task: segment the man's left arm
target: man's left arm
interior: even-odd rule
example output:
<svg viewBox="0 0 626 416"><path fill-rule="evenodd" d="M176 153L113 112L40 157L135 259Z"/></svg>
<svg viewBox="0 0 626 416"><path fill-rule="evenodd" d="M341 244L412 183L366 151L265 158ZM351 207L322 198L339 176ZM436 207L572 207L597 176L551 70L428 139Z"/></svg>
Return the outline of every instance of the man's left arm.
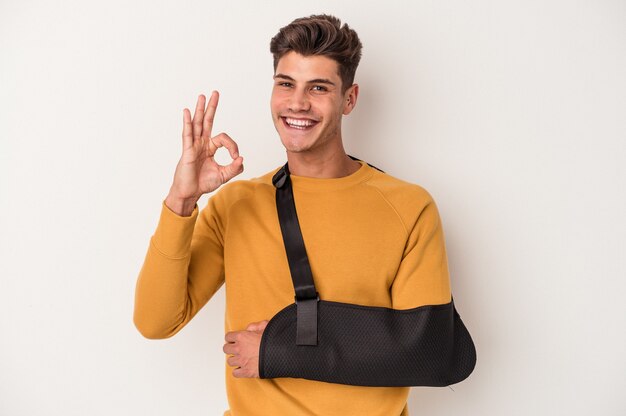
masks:
<svg viewBox="0 0 626 416"><path fill-rule="evenodd" d="M440 217L435 202L430 198L425 204L415 221L409 233L405 249L396 276L390 289L393 309L400 310L412 309L423 305L437 305L449 303L451 299L450 283L444 235ZM233 372L234 377L259 377L259 349L264 330L269 321L253 322L244 331L235 331L227 333L225 337L226 343L223 348L224 352L231 355L226 362L234 367Z"/></svg>

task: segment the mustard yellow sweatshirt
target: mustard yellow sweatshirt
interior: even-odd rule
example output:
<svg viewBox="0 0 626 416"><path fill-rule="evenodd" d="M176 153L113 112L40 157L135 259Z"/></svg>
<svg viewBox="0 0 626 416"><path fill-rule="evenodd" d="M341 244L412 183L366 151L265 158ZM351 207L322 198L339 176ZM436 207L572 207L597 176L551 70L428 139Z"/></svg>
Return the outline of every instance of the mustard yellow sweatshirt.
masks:
<svg viewBox="0 0 626 416"><path fill-rule="evenodd" d="M294 290L280 230L275 203L275 189L271 181L276 169L258 178L231 182L223 186L210 198L201 212L196 205L191 217L182 217L171 211L163 202L159 221L137 280L135 299L134 324L146 338L169 338L184 327L224 283L226 293L225 332L243 330L251 322L269 319L286 306L294 302ZM435 202L425 189L380 172L361 162L362 166L354 173L343 178L321 179L291 175L296 207L316 286L321 299L372 306L406 309L451 302L451 295L443 230ZM224 416L406 416L409 387L363 387L292 378L261 379L235 378L225 361L226 388L230 408Z"/></svg>

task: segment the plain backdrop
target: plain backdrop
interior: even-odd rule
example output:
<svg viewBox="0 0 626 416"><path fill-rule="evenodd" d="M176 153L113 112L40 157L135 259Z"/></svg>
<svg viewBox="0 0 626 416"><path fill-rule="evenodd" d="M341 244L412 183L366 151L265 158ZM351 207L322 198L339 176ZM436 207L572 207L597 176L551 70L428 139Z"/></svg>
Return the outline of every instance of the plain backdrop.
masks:
<svg viewBox="0 0 626 416"><path fill-rule="evenodd" d="M343 121L347 151L402 179L423 185L436 199L443 220L456 305L476 341L479 363L470 378L450 388L413 388L409 399L410 415L626 415L626 311L622 303L626 287L626 209L626 1L507 0L503 1L263 1L0 1L0 415L221 415L227 408L223 346L224 304L223 287L183 331L168 340L144 340L132 323L135 282L180 156L183 108L194 108L198 94L222 93L214 132L227 131L238 143L246 165L240 180L259 176L285 162L285 154L271 121L269 106L273 70L268 40L294 18L317 13L333 13L357 30L365 47L357 76L361 91L355 111ZM204 209L208 195L198 203Z"/></svg>

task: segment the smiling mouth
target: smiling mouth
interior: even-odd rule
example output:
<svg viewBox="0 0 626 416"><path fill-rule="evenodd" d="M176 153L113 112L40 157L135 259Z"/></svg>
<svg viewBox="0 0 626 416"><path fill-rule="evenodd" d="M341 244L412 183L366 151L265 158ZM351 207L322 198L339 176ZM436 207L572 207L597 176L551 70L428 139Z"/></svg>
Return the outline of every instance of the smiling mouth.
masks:
<svg viewBox="0 0 626 416"><path fill-rule="evenodd" d="M288 117L281 117L284 124L289 128L297 130L308 130L315 126L318 122L314 120L308 119L300 119Z"/></svg>

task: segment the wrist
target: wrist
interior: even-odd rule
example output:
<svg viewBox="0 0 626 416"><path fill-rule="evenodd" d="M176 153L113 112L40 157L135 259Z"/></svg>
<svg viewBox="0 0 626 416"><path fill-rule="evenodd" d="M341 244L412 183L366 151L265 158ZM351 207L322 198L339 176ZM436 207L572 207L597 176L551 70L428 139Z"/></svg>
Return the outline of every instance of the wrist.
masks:
<svg viewBox="0 0 626 416"><path fill-rule="evenodd" d="M170 194L166 197L165 202L166 206L172 211L178 215L188 217L192 214L195 208L197 201L200 199L196 197L188 198L181 198L174 195Z"/></svg>

